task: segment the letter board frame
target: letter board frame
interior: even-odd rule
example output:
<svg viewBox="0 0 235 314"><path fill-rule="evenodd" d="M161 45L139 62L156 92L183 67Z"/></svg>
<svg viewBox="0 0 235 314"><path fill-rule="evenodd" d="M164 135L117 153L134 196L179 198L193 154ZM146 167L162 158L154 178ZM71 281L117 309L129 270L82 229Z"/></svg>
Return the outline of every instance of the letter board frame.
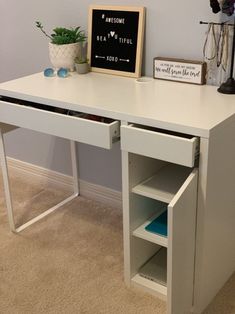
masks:
<svg viewBox="0 0 235 314"><path fill-rule="evenodd" d="M145 7L114 6L101 5L89 5L88 28L88 57L91 67L91 71L111 74L132 77L140 77L142 64L143 44L145 20Z"/></svg>

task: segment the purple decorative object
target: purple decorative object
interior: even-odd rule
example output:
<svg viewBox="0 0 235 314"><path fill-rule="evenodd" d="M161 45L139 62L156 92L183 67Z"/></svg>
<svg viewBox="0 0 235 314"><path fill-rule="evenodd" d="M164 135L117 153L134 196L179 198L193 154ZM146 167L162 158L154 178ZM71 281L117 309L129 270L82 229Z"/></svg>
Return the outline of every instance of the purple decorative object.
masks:
<svg viewBox="0 0 235 314"><path fill-rule="evenodd" d="M235 0L224 0L222 4L222 12L227 15L229 16L233 15L234 11Z"/></svg>
<svg viewBox="0 0 235 314"><path fill-rule="evenodd" d="M223 13L229 16L233 15L235 12L235 0L224 0L219 2L218 0L210 0L210 5L212 9L213 13L215 13L215 14L221 11L222 9L222 13Z"/></svg>

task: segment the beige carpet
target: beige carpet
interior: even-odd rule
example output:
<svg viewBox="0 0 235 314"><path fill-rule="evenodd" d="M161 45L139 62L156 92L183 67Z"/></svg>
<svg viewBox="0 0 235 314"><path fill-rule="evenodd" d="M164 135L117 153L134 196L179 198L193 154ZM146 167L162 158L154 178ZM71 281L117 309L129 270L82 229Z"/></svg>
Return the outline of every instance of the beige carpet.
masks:
<svg viewBox="0 0 235 314"><path fill-rule="evenodd" d="M149 295L133 289L126 288L123 279L122 226L122 219L120 211L80 197L73 201L62 209L50 215L42 221L27 229L18 235L12 234L8 228L2 184L2 179L0 175L0 314L55 313L57 314L64 313L69 314L78 313L97 314L101 313L114 314L159 314L165 314L165 303ZM13 187L14 203L17 210L17 222L26 221L32 216L62 199L67 192L51 187L46 189L38 183L36 179L23 178L16 173L10 173ZM235 314L235 276L233 276L205 312L205 314Z"/></svg>

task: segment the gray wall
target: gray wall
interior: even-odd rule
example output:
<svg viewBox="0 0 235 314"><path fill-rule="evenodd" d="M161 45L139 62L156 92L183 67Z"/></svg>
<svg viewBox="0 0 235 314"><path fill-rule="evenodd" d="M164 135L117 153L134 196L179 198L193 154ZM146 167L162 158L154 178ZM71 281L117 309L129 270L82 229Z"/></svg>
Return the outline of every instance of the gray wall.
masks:
<svg viewBox="0 0 235 314"><path fill-rule="evenodd" d="M145 6L147 10L143 68L145 75L152 75L152 61L155 56L177 57L189 59L202 59L202 48L205 35L206 27L199 25L199 20L218 20L218 16L213 15L209 7L209 0L186 0L172 1L150 0L109 1L63 0L47 0L35 1L23 0L19 1L7 0L0 0L0 82L9 80L40 71L49 66L48 51L48 41L34 26L35 20L40 20L49 32L56 26L75 26L80 25L83 29L87 30L87 19L88 5L92 3L101 4L122 5ZM67 174L71 173L70 167L69 148L68 141L22 129L13 132L7 136L6 141L7 154L11 157L35 164ZM110 187L117 190L121 190L121 157L119 144L115 144L113 150L109 151L79 144L79 155L80 177L90 182Z"/></svg>

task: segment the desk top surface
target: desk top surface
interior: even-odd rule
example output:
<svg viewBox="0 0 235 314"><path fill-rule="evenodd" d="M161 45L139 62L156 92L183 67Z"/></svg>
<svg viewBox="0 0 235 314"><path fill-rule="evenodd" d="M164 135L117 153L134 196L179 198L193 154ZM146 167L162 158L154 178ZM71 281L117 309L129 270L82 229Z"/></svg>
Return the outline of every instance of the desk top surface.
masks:
<svg viewBox="0 0 235 314"><path fill-rule="evenodd" d="M35 74L0 84L0 95L7 96L73 110L109 117L115 119L127 121L200 136L208 138L215 128L222 125L225 122L235 121L235 95L226 95L218 93L215 87L194 85L146 78L146 82L139 82L135 79L96 73L91 72L85 75L79 75L74 73L65 79L57 77L45 78L42 73Z"/></svg>

